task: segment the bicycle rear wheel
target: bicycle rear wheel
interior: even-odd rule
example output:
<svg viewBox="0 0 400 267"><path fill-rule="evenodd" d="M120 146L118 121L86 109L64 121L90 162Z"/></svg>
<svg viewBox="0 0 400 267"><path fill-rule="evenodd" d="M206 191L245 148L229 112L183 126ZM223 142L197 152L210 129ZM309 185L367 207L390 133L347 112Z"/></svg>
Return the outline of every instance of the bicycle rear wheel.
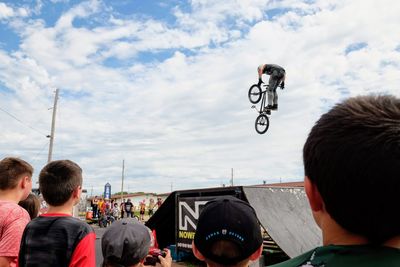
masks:
<svg viewBox="0 0 400 267"><path fill-rule="evenodd" d="M269 126L269 120L268 116L262 114L258 116L255 122L255 128L258 134L263 134L268 130Z"/></svg>
<svg viewBox="0 0 400 267"><path fill-rule="evenodd" d="M255 104L259 102L261 98L262 94L261 89L257 84L255 84L251 86L248 92L248 96L249 100L252 104Z"/></svg>

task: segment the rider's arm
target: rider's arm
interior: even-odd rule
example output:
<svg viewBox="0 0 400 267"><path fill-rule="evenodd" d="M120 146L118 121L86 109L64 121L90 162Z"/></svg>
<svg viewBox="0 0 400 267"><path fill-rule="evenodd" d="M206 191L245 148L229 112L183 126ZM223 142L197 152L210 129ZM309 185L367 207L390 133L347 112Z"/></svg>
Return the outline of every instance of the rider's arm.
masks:
<svg viewBox="0 0 400 267"><path fill-rule="evenodd" d="M258 68L258 75L259 79L261 79L263 72L264 66L266 65L262 65L262 68Z"/></svg>
<svg viewBox="0 0 400 267"><path fill-rule="evenodd" d="M262 81L262 77L263 71L265 65L262 65L261 69L259 66L258 71L258 77L259 77L258 81L258 85L261 85Z"/></svg>

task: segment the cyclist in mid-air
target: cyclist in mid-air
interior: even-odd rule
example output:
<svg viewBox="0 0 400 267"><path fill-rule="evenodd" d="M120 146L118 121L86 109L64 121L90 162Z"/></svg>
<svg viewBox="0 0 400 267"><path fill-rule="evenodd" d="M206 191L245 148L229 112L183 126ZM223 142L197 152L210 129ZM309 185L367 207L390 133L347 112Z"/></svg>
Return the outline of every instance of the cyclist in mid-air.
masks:
<svg viewBox="0 0 400 267"><path fill-rule="evenodd" d="M268 104L266 108L268 110L277 110L278 108L278 96L276 92L276 90L279 84L280 84L281 89L284 89L285 85L285 78L286 74L284 68L278 65L274 64L263 64L258 66L258 78L259 76L258 86L260 86L262 82L263 84L262 78L262 74L265 74L270 75L269 82L269 87L267 90L268 100Z"/></svg>

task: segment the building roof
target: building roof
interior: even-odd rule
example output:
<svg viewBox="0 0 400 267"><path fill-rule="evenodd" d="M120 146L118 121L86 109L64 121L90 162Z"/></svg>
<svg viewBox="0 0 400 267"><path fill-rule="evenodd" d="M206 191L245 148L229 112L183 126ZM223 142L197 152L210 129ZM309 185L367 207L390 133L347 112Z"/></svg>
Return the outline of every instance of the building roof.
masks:
<svg viewBox="0 0 400 267"><path fill-rule="evenodd" d="M160 196L161 197L166 197L171 193L156 194L158 193L149 193L143 192L141 193L133 193L125 194L122 196L124 199L136 197L141 196L152 195L150 196L156 197ZM111 199L120 199L121 197L121 195L119 194L117 195L113 194L112 196L111 194ZM95 196L91 196L86 199L91 200L95 197ZM103 198L103 196L99 195L98 198Z"/></svg>
<svg viewBox="0 0 400 267"><path fill-rule="evenodd" d="M257 185L255 186L270 187L304 187L304 181L298 181L296 182L287 182L279 183L265 184Z"/></svg>

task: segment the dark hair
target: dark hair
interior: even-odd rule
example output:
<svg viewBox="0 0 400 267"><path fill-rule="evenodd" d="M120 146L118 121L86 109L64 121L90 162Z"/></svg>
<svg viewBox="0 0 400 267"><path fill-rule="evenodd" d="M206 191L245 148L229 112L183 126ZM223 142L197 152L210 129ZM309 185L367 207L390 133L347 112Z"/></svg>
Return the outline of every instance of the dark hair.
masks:
<svg viewBox="0 0 400 267"><path fill-rule="evenodd" d="M393 96L381 95L379 96L363 96L351 98L335 106L318 120L312 129L304 146L303 155L305 174L318 189L324 202L327 211L337 223L349 231L366 237L373 243L381 243L400 234L400 217L398 211L400 188L400 99Z"/></svg>
<svg viewBox="0 0 400 267"><path fill-rule="evenodd" d="M241 256L242 252L236 243L233 242L229 240L218 240L213 243L210 248L212 254L217 256L220 257L224 257L229 259L233 259L237 258Z"/></svg>
<svg viewBox="0 0 400 267"><path fill-rule="evenodd" d="M15 188L19 181L22 177L20 176L27 175L31 178L33 173L33 168L30 164L23 160L18 158L11 157L7 157L0 161L0 190L4 190L11 189Z"/></svg>
<svg viewBox="0 0 400 267"><path fill-rule="evenodd" d="M39 212L40 207L40 203L39 199L35 194L31 193L30 193L26 199L19 202L18 205L19 205L25 209L29 213L31 220L37 217Z"/></svg>
<svg viewBox="0 0 400 267"><path fill-rule="evenodd" d="M39 177L39 187L45 201L50 205L55 206L59 206L67 202L76 188L82 185L82 169L75 163L69 160L59 160L48 163L41 171Z"/></svg>

